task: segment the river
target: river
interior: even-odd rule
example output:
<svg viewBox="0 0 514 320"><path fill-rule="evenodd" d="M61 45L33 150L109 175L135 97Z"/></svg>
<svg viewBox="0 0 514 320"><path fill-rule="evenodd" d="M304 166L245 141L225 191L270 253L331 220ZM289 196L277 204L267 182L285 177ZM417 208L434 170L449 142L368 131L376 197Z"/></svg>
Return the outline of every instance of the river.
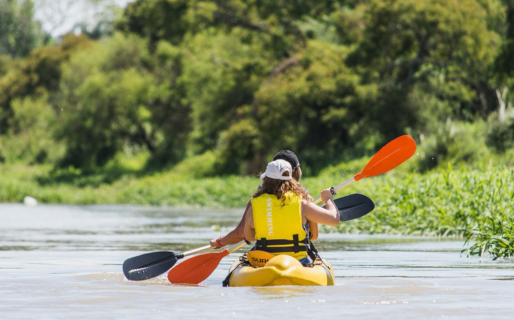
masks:
<svg viewBox="0 0 514 320"><path fill-rule="evenodd" d="M80 206L42 205L31 207L13 204L0 204L0 319L270 319L351 318L362 319L511 319L514 315L514 259L493 261L489 258L466 257L460 254L464 240L447 240L435 238L329 234L321 234L316 246L323 257L332 263L336 277L336 286L326 287L223 288L221 284L231 263L243 251L238 251L223 259L211 276L199 286L170 285L164 276L147 281L132 282L125 279L120 267L125 259L153 250L185 251L207 245L209 239L222 235L239 221L243 210L228 210L222 211L123 206Z"/></svg>

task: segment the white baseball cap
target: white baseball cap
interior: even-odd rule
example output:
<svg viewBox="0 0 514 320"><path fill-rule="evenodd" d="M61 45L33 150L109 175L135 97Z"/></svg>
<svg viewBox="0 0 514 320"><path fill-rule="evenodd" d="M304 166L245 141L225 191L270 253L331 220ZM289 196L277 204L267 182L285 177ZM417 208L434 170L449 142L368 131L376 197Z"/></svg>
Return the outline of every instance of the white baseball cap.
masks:
<svg viewBox="0 0 514 320"><path fill-rule="evenodd" d="M283 180L290 180L291 176L292 168L290 163L284 160L279 159L268 163L266 171L261 175L261 179L263 179L267 177L274 179ZM283 173L287 171L290 174L286 176L283 176Z"/></svg>

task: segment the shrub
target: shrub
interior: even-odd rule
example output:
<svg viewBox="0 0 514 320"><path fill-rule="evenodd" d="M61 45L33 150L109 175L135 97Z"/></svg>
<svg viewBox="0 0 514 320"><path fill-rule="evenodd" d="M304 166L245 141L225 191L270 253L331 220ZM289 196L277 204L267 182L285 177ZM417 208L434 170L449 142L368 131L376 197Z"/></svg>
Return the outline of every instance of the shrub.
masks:
<svg viewBox="0 0 514 320"><path fill-rule="evenodd" d="M514 118L508 118L504 121L499 121L497 113L493 113L489 118L487 124L487 133L486 139L488 147L489 146L499 153L505 153L505 151L513 147L514 147Z"/></svg>
<svg viewBox="0 0 514 320"><path fill-rule="evenodd" d="M44 96L40 98L33 98L29 97L22 99L15 99L12 104L13 116L10 122L10 127L8 132L5 136L0 136L0 149L6 162L11 163L22 161L30 163L43 163L47 162L54 163L63 155L64 150L64 145L55 141L53 135L53 130L56 126L57 120L57 115L53 108L46 102L47 98Z"/></svg>
<svg viewBox="0 0 514 320"><path fill-rule="evenodd" d="M419 167L422 172L433 169L438 166L444 167L449 164L456 165L470 164L472 165L490 158L490 152L485 139L485 122L478 120L474 123L458 122L454 122L449 119L444 124L439 127L435 133L427 136L421 135L420 154Z"/></svg>

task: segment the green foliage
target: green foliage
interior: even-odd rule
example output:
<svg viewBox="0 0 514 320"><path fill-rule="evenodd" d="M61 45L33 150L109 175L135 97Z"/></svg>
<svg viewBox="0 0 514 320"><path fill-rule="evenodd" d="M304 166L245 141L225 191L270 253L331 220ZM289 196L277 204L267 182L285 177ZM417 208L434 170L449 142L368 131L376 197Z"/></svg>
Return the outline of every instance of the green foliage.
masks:
<svg viewBox="0 0 514 320"><path fill-rule="evenodd" d="M20 161L25 161L31 163L42 163L47 162L54 163L62 156L63 150L63 146L55 142L50 128L55 128L57 120L56 114L53 108L46 102L47 98L44 96L38 99L27 98L14 100L12 106L14 115L10 122L10 128L7 135L0 137L0 149L5 157L4 160L9 163L14 163Z"/></svg>
<svg viewBox="0 0 514 320"><path fill-rule="evenodd" d="M46 97L59 118L50 130L66 150L60 164L89 170L141 153L147 168L161 168L174 165L188 158L209 153L215 156L215 172L222 174L257 174L277 149L293 149L302 160L304 173L313 174L332 164L371 154L388 141L407 132L424 144L419 164L422 171L451 163L472 164L489 157L505 158L510 151L508 122L482 124L493 112L509 110L512 82L509 73L499 71L512 34L510 5L497 0L425 0L313 1L167 0L145 1L137 0L128 4L114 28L123 31L92 45L85 37L67 36L59 46L39 48L22 60L0 59L0 134L7 135L13 114L12 104L15 99ZM499 154L490 155L489 145ZM461 121L477 122L468 126Z"/></svg>
<svg viewBox="0 0 514 320"><path fill-rule="evenodd" d="M491 216L489 223L478 226L473 228L467 238L465 243L475 242L468 248L461 251L464 252L468 252L468 255L474 255L483 256L488 254L494 257L493 260L500 258L506 258L514 256L514 219L510 216L502 216L497 222Z"/></svg>
<svg viewBox="0 0 514 320"><path fill-rule="evenodd" d="M290 49L298 46L304 38L304 34L296 22L307 16L319 17L324 15L332 10L334 1L326 0L321 1L305 0L292 2L285 0L248 1L230 0L201 1L197 0L168 0L148 1L138 0L128 5L123 18L117 24L117 28L122 31L135 33L145 38L149 39L151 46L160 40L166 40L176 45L183 41L186 36L208 29L212 27L223 30L231 30L240 29L249 31L258 37L263 36L278 57L284 56Z"/></svg>
<svg viewBox="0 0 514 320"><path fill-rule="evenodd" d="M338 197L357 192L370 196L376 204L375 210L362 218L342 223L338 227L330 228L325 227L323 231L381 234L385 233L402 235L467 237L467 241L475 243L466 251L470 254L490 254L494 257L512 256L514 244L512 200L514 196L514 174L511 167L490 166L489 168L462 171L451 169L433 171L427 174L417 174L407 173L403 170L395 170L385 175L364 179L340 191ZM255 177L225 176L221 177L199 178L195 175L197 167L214 168L216 158L212 153L194 157L193 162L184 162L167 171L140 177L133 172L121 170L86 172L71 168L55 171L47 166L35 166L29 167L0 165L0 176L2 180L0 202L22 202L24 195L30 195L44 203L73 203L80 204L103 203L118 203L191 207L228 208L243 208L249 196L259 183L259 179ZM305 177L302 182L314 197L322 189L346 180L362 169L367 160L364 158L326 169L318 177Z"/></svg>
<svg viewBox="0 0 514 320"><path fill-rule="evenodd" d="M169 87L176 79L168 77L173 73L175 56L172 49L164 45L158 51L158 57L150 55L143 40L135 36L125 36L118 34L110 39L74 56L64 68L60 91L56 96L57 106L60 111L60 123L56 137L67 145L67 152L60 165L90 168L102 166L126 147L133 148L143 148L158 157L167 157L168 162L175 161L182 157L189 122L188 111L182 108L180 88ZM163 65L159 71L151 73L154 58Z"/></svg>
<svg viewBox="0 0 514 320"><path fill-rule="evenodd" d="M256 170L257 167L261 167L263 160L258 154L255 149L262 148L261 137L257 124L253 119L244 119L233 125L227 130L222 133L219 142L219 148L220 152L219 161L220 163L219 168L221 173L228 172L242 172L249 173Z"/></svg>
<svg viewBox="0 0 514 320"><path fill-rule="evenodd" d="M488 146L492 147L496 152L501 153L505 153L509 149L514 148L514 117L510 117L502 121L498 117L498 113L492 113L488 120L487 134L486 139Z"/></svg>
<svg viewBox="0 0 514 320"><path fill-rule="evenodd" d="M13 63L12 57L11 59L10 56L4 55L0 55L0 78L6 75Z"/></svg>
<svg viewBox="0 0 514 320"><path fill-rule="evenodd" d="M263 51L259 45L246 44L236 37L218 33L213 30L209 30L193 36L185 47L186 54L183 60L183 68L180 80L185 86L187 100L190 104L193 128L190 139L192 143L190 147L192 153L200 153L215 147L220 133L239 116L241 107L252 102L253 95L269 70L268 66L272 61L269 56L257 54Z"/></svg>
<svg viewBox="0 0 514 320"><path fill-rule="evenodd" d="M444 125L441 125L436 133L431 135L426 138L423 134L421 137L419 169L422 171L430 170L438 166L443 166L461 164L473 165L491 157L490 152L487 147L484 133L486 130L486 124L482 121L478 121L474 124L462 122L454 122L448 119Z"/></svg>
<svg viewBox="0 0 514 320"><path fill-rule="evenodd" d="M504 78L513 77L514 75L514 68L511 62L514 51L514 3L511 1L504 1L506 4L505 10L506 12L506 25L504 28L504 40L501 46L500 52L495 62L495 71L500 77Z"/></svg>
<svg viewBox="0 0 514 320"><path fill-rule="evenodd" d="M57 106L61 111L59 115L61 124L58 129L57 137L67 145L67 154L63 161L63 165L73 165L77 167L91 167L97 165L103 165L118 152L126 141L131 137L133 142L148 143L145 126L151 126L149 112L143 104L148 97L152 79L148 74L142 74L142 65L147 54L144 44L134 37L125 39L119 35L95 50L88 50L75 55L65 67L63 73L63 79Z"/></svg>
<svg viewBox="0 0 514 320"><path fill-rule="evenodd" d="M380 77L390 77L399 82L412 82L425 73L431 73L443 71L447 77L457 76L456 80L461 76L473 75L479 77L493 61L500 41L499 35L487 25L487 12L476 0L455 1L433 0L418 1L414 0L373 0L370 4L362 3L366 8L363 19L365 20L364 37L354 55L348 58L353 62L353 58L360 64L373 64L373 72L381 72ZM421 73L425 67L429 69ZM394 61L394 65L389 64Z"/></svg>
<svg viewBox="0 0 514 320"><path fill-rule="evenodd" d="M167 0L145 1L140 0L129 3L126 8L123 17L117 23L118 30L133 33L149 39L150 43L154 45L161 40L167 40L176 45L181 40L188 26L185 20L188 0Z"/></svg>
<svg viewBox="0 0 514 320"><path fill-rule="evenodd" d="M34 2L30 0L0 0L0 55L8 55L13 58L18 57L23 57L29 54L31 50L43 44L48 37L42 30L40 23L34 20L33 13Z"/></svg>
<svg viewBox="0 0 514 320"><path fill-rule="evenodd" d="M190 107L185 101L186 90L185 87L187 84L179 80L182 66L181 62L182 52L179 48L173 46L167 42L163 41L158 43L156 55L152 57L151 69L154 76L154 84L151 89L148 104L148 108L151 112L151 121L154 127L154 131L153 138L155 142L151 157L149 164L158 167L169 164L173 164L183 159L186 153L187 141L190 135L191 130L191 124Z"/></svg>
<svg viewBox="0 0 514 320"><path fill-rule="evenodd" d="M307 165L314 162L323 167L328 159L337 159L343 145L349 141L349 132L354 123L362 114L356 105L355 93L359 78L344 66L344 49L337 46L328 46L315 40L308 42L307 47L296 56L283 62L265 82L261 84L255 95L254 103L240 109L241 120L235 122L224 135L223 154L228 158L243 161L250 159L250 154L239 152L240 148L228 148L229 145L247 144L247 147L259 161L250 162L246 172L257 172L275 150L286 149L295 150ZM245 134L238 134L245 127ZM260 139L255 139L258 131Z"/></svg>
<svg viewBox="0 0 514 320"><path fill-rule="evenodd" d="M87 37L81 36L67 35L63 40L61 44L57 46L43 47L33 50L25 59L15 62L0 79L0 134L5 133L8 128L8 121L13 115L11 104L13 99L31 97L37 98L54 91L58 89L61 76L61 66L69 57L72 53L89 46L90 42Z"/></svg>
<svg viewBox="0 0 514 320"><path fill-rule="evenodd" d="M511 204L513 197L514 176L511 168L491 168L483 170L465 171L453 171L450 166L449 170L433 172L427 175L414 175L410 174L391 177L377 177L356 185L352 185L345 193L362 192L372 197L376 205L376 209L363 218L338 225L337 230L342 232L389 233L406 235L449 236L469 236L468 242L476 238L478 242L471 250L475 252L484 245L479 242L485 240L489 241L496 236L510 242L510 249L514 244L512 240L513 232L508 223L512 217L512 208ZM504 221L498 225L497 221ZM490 252L497 256L491 249Z"/></svg>
<svg viewBox="0 0 514 320"><path fill-rule="evenodd" d="M363 2L360 6L364 6L362 34L356 48L348 58L348 63L363 71L366 82L380 83L382 96L387 101L375 116L383 115L385 108L395 107L399 114L406 112L415 115L423 106L408 107L404 98L417 85L424 85L423 90L428 90L431 94L448 101L459 101L453 112L456 116L465 117L477 113L487 114L493 104L488 104L487 99L493 97L492 88L483 85L490 77L489 70L492 66L501 42L500 35L487 24L487 16L498 14L484 9L478 1L472 0L461 1L429 0L422 1L414 0L375 0L370 3ZM381 121L379 132L390 131L391 128L383 127L388 121ZM390 94L399 95L399 99L388 99Z"/></svg>
<svg viewBox="0 0 514 320"><path fill-rule="evenodd" d="M182 179L200 179L204 177L220 175L216 171L216 167L217 155L213 152L209 151L203 154L190 157L174 166L169 173L171 175L165 178L174 179L178 177Z"/></svg>

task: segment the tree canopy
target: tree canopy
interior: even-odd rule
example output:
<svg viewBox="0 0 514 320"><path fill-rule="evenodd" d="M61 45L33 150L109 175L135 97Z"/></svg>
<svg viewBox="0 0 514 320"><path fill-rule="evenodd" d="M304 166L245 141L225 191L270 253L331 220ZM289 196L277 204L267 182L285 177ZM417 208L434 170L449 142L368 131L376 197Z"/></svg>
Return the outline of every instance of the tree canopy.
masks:
<svg viewBox="0 0 514 320"><path fill-rule="evenodd" d="M442 156L451 153L450 146L442 147L437 137L454 134L445 127L453 121L486 123L490 141L498 141L495 137L514 136L514 122L511 110L513 18L513 1L487 0L348 0L331 1L211 0L137 0L129 4L114 25L116 32L111 36L94 42L83 36L68 36L58 45L10 53L0 60L0 135L15 136L16 99L44 99L56 117L48 131L52 139L61 144L64 151L54 164L81 167L101 166L124 151L149 153L149 165L172 165L195 155L213 153L218 173L257 173L279 149L292 149L299 155L306 171L314 171L338 161L367 153L398 135L409 133L421 141L432 136L432 151ZM497 152L505 152L511 145L494 143ZM12 7L16 1L4 1Z"/></svg>

